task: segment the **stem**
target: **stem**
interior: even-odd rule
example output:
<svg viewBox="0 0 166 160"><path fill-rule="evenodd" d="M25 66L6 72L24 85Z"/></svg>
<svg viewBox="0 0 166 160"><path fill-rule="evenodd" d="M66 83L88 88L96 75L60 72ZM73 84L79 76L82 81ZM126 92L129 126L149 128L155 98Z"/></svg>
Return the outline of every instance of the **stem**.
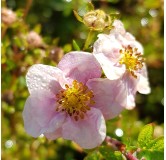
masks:
<svg viewBox="0 0 166 160"><path fill-rule="evenodd" d="M6 26L4 26L3 30L2 28L1 38L2 40L5 35L8 28L7 24Z"/></svg>
<svg viewBox="0 0 166 160"><path fill-rule="evenodd" d="M24 13L24 14L23 16L24 20L27 15L32 4L32 1L34 0L27 0L27 1Z"/></svg>
<svg viewBox="0 0 166 160"><path fill-rule="evenodd" d="M88 36L85 42L85 44L83 50L87 50L92 42L94 38L95 34L96 33L92 30L90 30L88 34Z"/></svg>

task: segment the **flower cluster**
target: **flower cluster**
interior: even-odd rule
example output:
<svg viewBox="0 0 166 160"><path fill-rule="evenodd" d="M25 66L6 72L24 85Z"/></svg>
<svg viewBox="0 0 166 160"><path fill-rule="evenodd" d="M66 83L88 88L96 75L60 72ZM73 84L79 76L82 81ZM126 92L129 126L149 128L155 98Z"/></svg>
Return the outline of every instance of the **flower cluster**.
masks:
<svg viewBox="0 0 166 160"><path fill-rule="evenodd" d="M150 92L145 63L145 59L143 57L143 49L140 43L136 41L132 35L126 32L121 22L115 19L114 24L114 29L111 30L109 35L103 34L98 35L98 40L94 43L93 54L81 51L75 51L68 53L64 56L56 67L39 64L33 65L29 70L26 77L27 84L30 94L25 104L23 115L24 123L27 133L37 138L40 134L44 134L49 139L53 140L59 137L74 141L82 147L88 149L97 147L102 143L106 136L106 127L105 120L111 119L119 115L124 108L131 108L135 106L135 95L137 91L146 94ZM102 68L107 78L101 78Z"/></svg>

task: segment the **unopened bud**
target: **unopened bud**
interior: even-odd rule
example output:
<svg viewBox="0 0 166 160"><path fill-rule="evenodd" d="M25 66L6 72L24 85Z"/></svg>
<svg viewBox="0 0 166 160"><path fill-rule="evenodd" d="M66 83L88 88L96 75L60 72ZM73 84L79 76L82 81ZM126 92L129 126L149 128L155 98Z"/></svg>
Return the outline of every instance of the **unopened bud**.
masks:
<svg viewBox="0 0 166 160"><path fill-rule="evenodd" d="M6 8L2 8L1 13L2 22L7 25L10 25L16 21L16 14L11 10Z"/></svg>
<svg viewBox="0 0 166 160"><path fill-rule="evenodd" d="M110 25L112 23L109 21L109 17L108 16L104 11L100 10L95 10L93 11L88 12L84 15L83 20L84 24L90 28L94 30L102 30Z"/></svg>
<svg viewBox="0 0 166 160"><path fill-rule="evenodd" d="M32 31L28 33L30 34L27 35L27 41L30 47L41 47L43 45L42 38L41 39L40 34L39 36L36 32Z"/></svg>

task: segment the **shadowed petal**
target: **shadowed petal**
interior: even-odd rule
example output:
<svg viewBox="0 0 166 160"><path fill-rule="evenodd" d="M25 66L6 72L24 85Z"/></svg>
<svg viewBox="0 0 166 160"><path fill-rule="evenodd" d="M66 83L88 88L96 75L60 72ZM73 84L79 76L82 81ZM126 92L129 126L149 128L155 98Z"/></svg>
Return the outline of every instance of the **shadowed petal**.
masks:
<svg viewBox="0 0 166 160"><path fill-rule="evenodd" d="M65 119L65 117L64 113L59 113L55 111L56 104L55 100L49 92L45 91L43 92L39 91L37 92L33 92L28 98L25 104L25 106L23 112L23 117L25 129L26 130L28 134L33 135L31 136L36 137L45 132L50 132L54 131L61 126Z"/></svg>
<svg viewBox="0 0 166 160"><path fill-rule="evenodd" d="M135 106L135 97L137 90L137 84L139 80L140 79L137 79L132 76L131 75L129 72L127 72L123 75L122 80L123 84L125 88L124 91L126 94L127 98L127 102L126 109L133 109Z"/></svg>
<svg viewBox="0 0 166 160"><path fill-rule="evenodd" d="M151 91L149 84L147 73L147 70L145 64L141 71L138 84L137 87L138 92L139 92L143 94L149 94Z"/></svg>
<svg viewBox="0 0 166 160"><path fill-rule="evenodd" d="M93 78L97 78L101 76L101 68L99 64L93 55L89 53L85 52L81 52L75 51L76 52L71 52L65 55L60 62L59 61L58 68L59 68L65 73L66 77L68 77L77 80L81 82L86 83L87 80Z"/></svg>
<svg viewBox="0 0 166 160"><path fill-rule="evenodd" d="M119 78L125 73L126 69L124 65L121 65L117 66L112 63L103 53L98 53L100 54L94 54L94 55L99 62L104 72L108 79L109 78L110 80L114 80Z"/></svg>
<svg viewBox="0 0 166 160"><path fill-rule="evenodd" d="M119 114L126 106L127 99L126 98L126 92L124 91L125 87L122 82L121 80L115 80L103 79L99 78L97 79L89 80L87 83L88 87L93 90L94 98L95 103L93 107L100 109L106 119L110 119L113 118Z"/></svg>
<svg viewBox="0 0 166 160"><path fill-rule="evenodd" d="M57 130L53 132L45 133L44 134L46 137L47 138L51 140L54 140L58 138L62 137L62 130L63 129L59 128Z"/></svg>
<svg viewBox="0 0 166 160"><path fill-rule="evenodd" d="M100 111L100 110L93 108L91 108L91 110L87 112L87 116L82 120L75 121L69 117L68 118L66 122L63 126L62 129L63 138L65 139L72 140L79 144L82 148L89 149L94 148L98 146L102 143L105 138L106 134L106 129L104 117L103 117L101 112Z"/></svg>

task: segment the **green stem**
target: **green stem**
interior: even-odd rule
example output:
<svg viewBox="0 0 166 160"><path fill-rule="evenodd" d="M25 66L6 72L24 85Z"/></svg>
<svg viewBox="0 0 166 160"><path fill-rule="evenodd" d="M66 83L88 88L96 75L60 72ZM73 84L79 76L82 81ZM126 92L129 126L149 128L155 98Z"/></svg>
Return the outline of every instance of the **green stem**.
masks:
<svg viewBox="0 0 166 160"><path fill-rule="evenodd" d="M89 31L86 41L85 40L85 44L83 50L87 50L92 43L95 35L95 32L92 30Z"/></svg>

